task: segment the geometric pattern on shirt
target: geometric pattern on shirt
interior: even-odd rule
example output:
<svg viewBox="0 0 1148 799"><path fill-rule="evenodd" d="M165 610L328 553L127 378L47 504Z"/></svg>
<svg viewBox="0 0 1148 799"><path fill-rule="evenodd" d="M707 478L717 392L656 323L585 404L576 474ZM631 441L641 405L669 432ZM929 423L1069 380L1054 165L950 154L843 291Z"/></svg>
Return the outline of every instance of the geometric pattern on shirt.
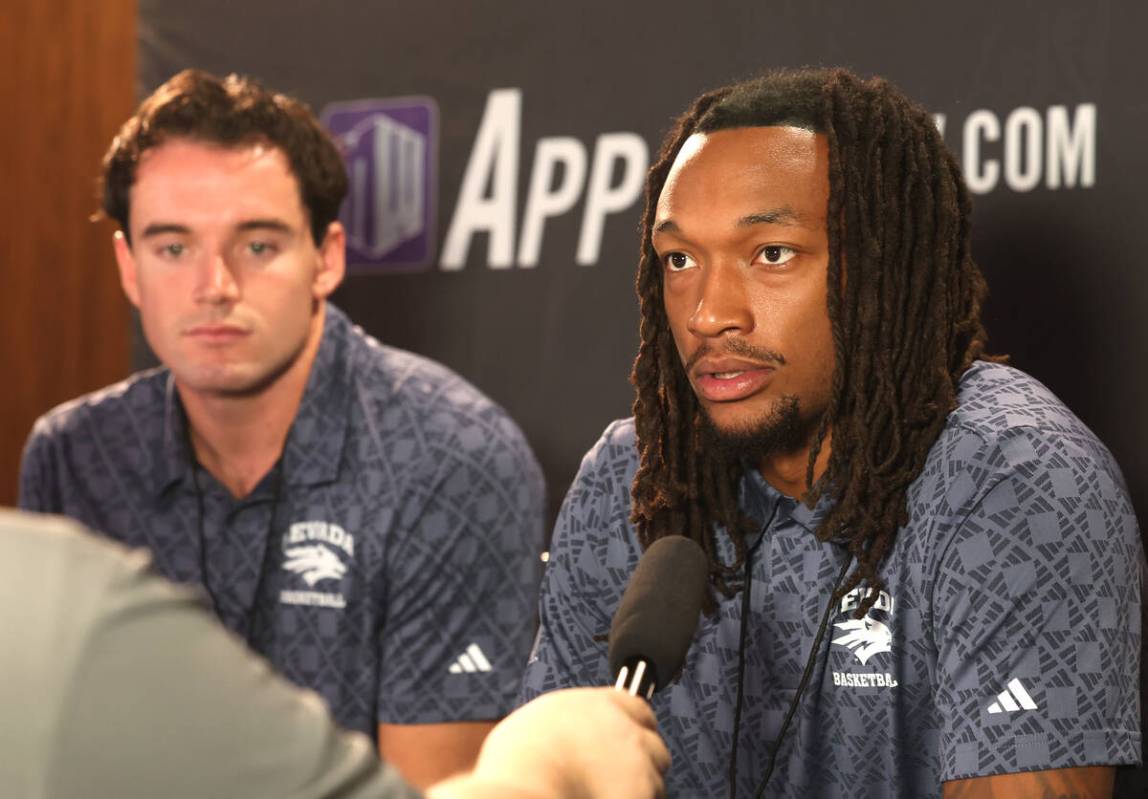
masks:
<svg viewBox="0 0 1148 799"><path fill-rule="evenodd" d="M896 604L870 615L896 633L887 652L873 652L863 665L850 649L823 639L811 680L780 754L770 796L939 796L943 780L1092 763L1133 763L1139 756L1136 658L1140 647L1139 586L1144 562L1139 533L1120 471L1103 445L1039 382L1008 366L978 362L962 378L958 403L908 494L910 523L900 531L881 574ZM629 488L637 465L633 421L613 423L586 457L565 501L554 533L540 599L541 630L523 681L520 701L563 686L604 684L610 679L603 636L641 553L629 519ZM810 509L781 496L751 471L743 483L742 506L759 519L774 519L755 552L739 745L738 795L750 795L762 774L846 552L811 535L828 504ZM665 781L671 796L725 796L736 694L742 594L717 598L717 612L701 620L680 677L651 702L673 759ZM989 714L987 693L1001 678L1021 680L1037 709ZM835 678L854 677L851 686L834 685ZM727 563L733 548L719 536ZM852 618L838 611L835 624Z"/></svg>
<svg viewBox="0 0 1148 799"><path fill-rule="evenodd" d="M523 662L530 646L541 548L544 494L540 469L519 429L498 406L454 373L428 359L380 344L356 329L336 307L328 304L323 339L284 453L279 499L270 476L245 499L236 500L206 472L200 472L208 581L224 622L241 633L252 625L252 644L290 679L323 695L340 724L374 735L378 724L498 719L513 706L519 675L511 668L452 676L447 668L470 641L513 662ZM38 421L26 449L20 503L33 509L67 514L130 545L151 547L158 571L182 583L201 583L195 493L187 466L182 413L167 370L156 369L59 407ZM325 519L355 538L354 557L335 551L346 571L338 579L317 579L313 589L285 565L300 562L284 542L292 525ZM347 607L281 603L280 592L342 594Z"/></svg>

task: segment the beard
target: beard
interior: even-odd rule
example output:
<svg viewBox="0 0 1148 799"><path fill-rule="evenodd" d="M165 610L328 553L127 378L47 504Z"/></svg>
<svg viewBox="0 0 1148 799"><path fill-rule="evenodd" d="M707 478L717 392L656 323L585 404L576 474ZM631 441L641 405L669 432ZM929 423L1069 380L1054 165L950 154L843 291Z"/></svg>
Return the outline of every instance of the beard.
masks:
<svg viewBox="0 0 1148 799"><path fill-rule="evenodd" d="M798 399L795 395L784 395L765 417L731 428L721 428L716 425L703 406L701 410L703 444L718 450L728 462L744 461L756 465L776 454L794 452L808 444L819 424L819 418L803 418Z"/></svg>

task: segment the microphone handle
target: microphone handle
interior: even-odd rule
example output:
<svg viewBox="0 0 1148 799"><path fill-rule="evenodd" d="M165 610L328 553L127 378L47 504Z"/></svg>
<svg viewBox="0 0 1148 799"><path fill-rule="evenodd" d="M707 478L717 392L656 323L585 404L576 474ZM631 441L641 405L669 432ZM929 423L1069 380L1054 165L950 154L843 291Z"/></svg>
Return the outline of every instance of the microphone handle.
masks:
<svg viewBox="0 0 1148 799"><path fill-rule="evenodd" d="M614 688L634 696L642 696L649 702L657 686L656 670L654 664L639 656L628 660L619 671Z"/></svg>

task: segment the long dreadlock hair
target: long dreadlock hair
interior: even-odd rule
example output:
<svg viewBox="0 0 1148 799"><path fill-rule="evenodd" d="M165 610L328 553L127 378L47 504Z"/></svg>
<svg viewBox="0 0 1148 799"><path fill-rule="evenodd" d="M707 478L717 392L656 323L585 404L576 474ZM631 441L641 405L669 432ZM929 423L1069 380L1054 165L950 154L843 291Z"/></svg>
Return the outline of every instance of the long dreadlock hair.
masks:
<svg viewBox="0 0 1148 799"><path fill-rule="evenodd" d="M806 475L806 502L811 508L822 495L834 500L815 531L821 540L842 537L859 564L837 592L840 597L863 581L871 588L857 613L864 614L884 586L877 573L899 527L908 522L906 494L956 403L956 384L968 366L983 356L987 336L979 317L987 287L970 254L970 200L956 164L927 113L881 79L864 80L844 70L782 70L701 95L670 131L647 177L641 255L636 285L641 307L640 346L632 374L640 464L632 484L632 519L644 548L660 537L684 534L700 543L709 557L712 584L728 596L728 577L742 568L753 523L738 507L743 465L705 444L699 405L680 362L664 310L662 268L650 242L657 202L676 155L690 135L737 127L793 125L826 135L830 192L827 218L829 253L827 306L836 354L830 398L813 438ZM736 552L732 562L723 563L718 555L718 527L728 531ZM815 483L813 467L830 431L832 438L826 471Z"/></svg>

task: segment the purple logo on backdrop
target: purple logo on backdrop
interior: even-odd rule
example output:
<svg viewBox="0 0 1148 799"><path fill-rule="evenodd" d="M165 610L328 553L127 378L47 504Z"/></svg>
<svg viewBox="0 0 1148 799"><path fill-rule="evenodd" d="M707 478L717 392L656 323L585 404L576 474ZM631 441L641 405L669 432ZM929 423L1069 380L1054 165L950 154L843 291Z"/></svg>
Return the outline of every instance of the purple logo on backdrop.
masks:
<svg viewBox="0 0 1148 799"><path fill-rule="evenodd" d="M433 258L437 142L437 105L430 97L408 97L404 98L362 100L328 105L320 116L326 128L342 143L349 177L349 192L340 214L347 231L348 267L353 271L408 271L428 268Z"/></svg>

